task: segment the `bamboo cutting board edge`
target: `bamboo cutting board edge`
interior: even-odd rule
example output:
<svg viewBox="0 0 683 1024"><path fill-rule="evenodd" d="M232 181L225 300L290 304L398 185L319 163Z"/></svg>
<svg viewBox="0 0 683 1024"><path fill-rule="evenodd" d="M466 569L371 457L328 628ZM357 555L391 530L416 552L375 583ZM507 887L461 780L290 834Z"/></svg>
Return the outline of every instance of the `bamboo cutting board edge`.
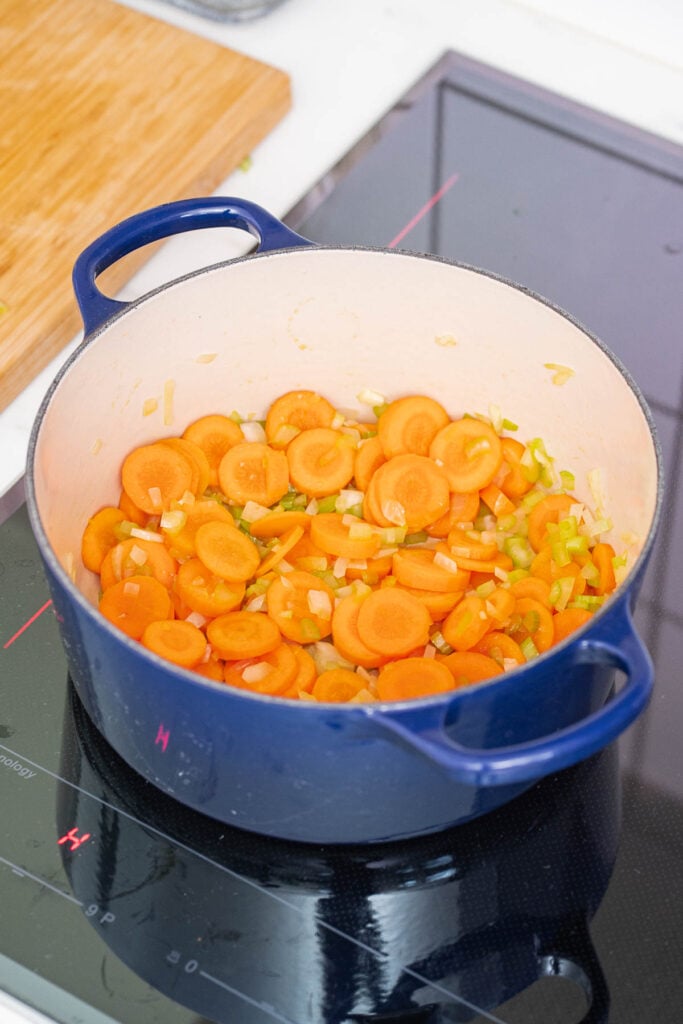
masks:
<svg viewBox="0 0 683 1024"><path fill-rule="evenodd" d="M50 0L7 0L15 18L13 42L0 70L0 98L5 92L10 99L10 123L0 144L0 412L78 334L81 324L71 285L71 270L78 253L111 225L142 209L181 198L211 193L285 115L291 106L290 79L285 72L107 0L60 0L60 27L55 33ZM148 248L107 272L108 293L122 285L149 255ZM104 54L90 47L94 36L109 47L129 41L127 55L118 52L111 68L103 65ZM50 68L41 94L36 96L35 68ZM107 104L105 94L114 74L122 91ZM66 77L71 76L65 93L62 81L47 95L51 78ZM93 77L89 91L81 88L86 67ZM52 35L39 30L49 15ZM159 68L154 60L164 53L167 66ZM7 45L7 16L3 34Z"/></svg>

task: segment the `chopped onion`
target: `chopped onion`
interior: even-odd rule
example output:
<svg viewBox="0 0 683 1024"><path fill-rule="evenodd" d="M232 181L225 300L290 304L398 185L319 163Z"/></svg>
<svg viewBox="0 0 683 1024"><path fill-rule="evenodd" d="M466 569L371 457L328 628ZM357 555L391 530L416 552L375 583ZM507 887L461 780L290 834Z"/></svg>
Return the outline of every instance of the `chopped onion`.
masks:
<svg viewBox="0 0 683 1024"><path fill-rule="evenodd" d="M252 523L257 521L270 513L271 509L249 499L244 506L241 515L241 519L248 523Z"/></svg>
<svg viewBox="0 0 683 1024"><path fill-rule="evenodd" d="M365 387L356 396L359 402L372 406L372 407L384 405L386 401L385 397L380 393Z"/></svg>
<svg viewBox="0 0 683 1024"><path fill-rule="evenodd" d="M163 537L158 533L137 527L133 527L130 532L130 535L139 539L154 542L163 543Z"/></svg>
<svg viewBox="0 0 683 1024"><path fill-rule="evenodd" d="M162 497L160 488L155 486L148 489L148 493L152 506L156 509L162 509Z"/></svg>
<svg viewBox="0 0 683 1024"><path fill-rule="evenodd" d="M254 442L265 443L267 439L264 428L261 423L255 420L246 420L240 424L241 429L244 437L247 442Z"/></svg>
<svg viewBox="0 0 683 1024"><path fill-rule="evenodd" d="M437 652L435 646L429 642L425 647L423 656L427 659L434 659Z"/></svg>
<svg viewBox="0 0 683 1024"><path fill-rule="evenodd" d="M248 683L258 683L271 673L273 669L267 662L257 662L257 663L246 666L241 674L242 679Z"/></svg>
<svg viewBox="0 0 683 1024"><path fill-rule="evenodd" d="M336 578L342 578L345 576L348 565L348 559L343 557L338 557L335 561L331 571Z"/></svg>
<svg viewBox="0 0 683 1024"><path fill-rule="evenodd" d="M126 596L136 597L139 594L140 588L139 584L131 581L126 581L124 584L123 591Z"/></svg>
<svg viewBox="0 0 683 1024"><path fill-rule="evenodd" d="M434 556L434 564L453 574L458 573L458 566L455 560L446 556L443 552L437 551Z"/></svg>
<svg viewBox="0 0 683 1024"><path fill-rule="evenodd" d="M134 544L129 552L129 556L131 560L135 565L140 566L144 565L148 559L148 555L146 551L137 545Z"/></svg>
<svg viewBox="0 0 683 1024"><path fill-rule="evenodd" d="M347 513L350 509L362 504L364 494L362 491L353 489L342 489L339 494L335 502L335 511L339 513Z"/></svg>
<svg viewBox="0 0 683 1024"><path fill-rule="evenodd" d="M193 611L186 617L184 621L189 623L199 628L206 624L207 620L200 612Z"/></svg>
<svg viewBox="0 0 683 1024"><path fill-rule="evenodd" d="M323 619L330 619L332 615L332 604L328 593L317 590L309 590L307 597L307 601L309 609L313 615Z"/></svg>
<svg viewBox="0 0 683 1024"><path fill-rule="evenodd" d="M160 521L160 527L172 533L177 533L183 528L187 520L187 515L182 509L174 509L163 512Z"/></svg>
<svg viewBox="0 0 683 1024"><path fill-rule="evenodd" d="M319 504L316 498L312 498L306 507L305 512L309 515L313 515L318 514Z"/></svg>
<svg viewBox="0 0 683 1024"><path fill-rule="evenodd" d="M276 432L273 438L273 444L274 444L280 447L285 447L301 432L299 428L291 424L282 424Z"/></svg>
<svg viewBox="0 0 683 1024"><path fill-rule="evenodd" d="M257 595L244 606L244 610L251 612L261 612L266 606L266 593L264 593Z"/></svg>

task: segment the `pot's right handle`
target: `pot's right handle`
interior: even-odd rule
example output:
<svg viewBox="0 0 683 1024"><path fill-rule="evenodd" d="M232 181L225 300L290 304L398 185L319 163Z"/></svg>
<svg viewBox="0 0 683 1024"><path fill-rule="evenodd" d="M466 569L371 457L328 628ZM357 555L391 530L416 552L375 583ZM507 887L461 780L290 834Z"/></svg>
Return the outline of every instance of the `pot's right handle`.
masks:
<svg viewBox="0 0 683 1024"><path fill-rule="evenodd" d="M145 245L179 233L214 227L231 227L247 231L257 239L259 251L310 246L315 244L292 231L278 219L263 208L249 201L227 197L188 198L158 206L129 217L107 231L88 246L76 260L71 278L87 336L112 316L128 307L129 303L107 297L96 287L96 277L124 256Z"/></svg>
<svg viewBox="0 0 683 1024"><path fill-rule="evenodd" d="M404 720L387 705L376 712L372 705L366 705L366 716L386 737L425 757L457 781L476 786L493 786L528 782L576 764L596 753L618 737L638 716L648 703L653 685L653 664L634 627L629 609L624 601L622 608L613 610L613 617L591 636L574 642L571 658L560 668L565 671L582 664L613 666L626 674L625 684L603 706L586 717L558 731L539 738L506 747L473 749L456 742L447 734L444 723L446 712L442 705L427 705Z"/></svg>

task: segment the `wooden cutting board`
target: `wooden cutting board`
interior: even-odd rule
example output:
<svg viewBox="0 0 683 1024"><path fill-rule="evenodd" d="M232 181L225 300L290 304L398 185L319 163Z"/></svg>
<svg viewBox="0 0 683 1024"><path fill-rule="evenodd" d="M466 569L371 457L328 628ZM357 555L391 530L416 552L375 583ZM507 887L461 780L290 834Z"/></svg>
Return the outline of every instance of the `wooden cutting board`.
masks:
<svg viewBox="0 0 683 1024"><path fill-rule="evenodd" d="M3 113L0 134L0 407L1 411L82 327L70 283L74 259L97 236L124 217L162 202L211 193L283 116L290 107L290 78L282 71L108 0L2 0L0 27L0 105ZM107 273L107 291L120 287L137 266L130 257Z"/></svg>

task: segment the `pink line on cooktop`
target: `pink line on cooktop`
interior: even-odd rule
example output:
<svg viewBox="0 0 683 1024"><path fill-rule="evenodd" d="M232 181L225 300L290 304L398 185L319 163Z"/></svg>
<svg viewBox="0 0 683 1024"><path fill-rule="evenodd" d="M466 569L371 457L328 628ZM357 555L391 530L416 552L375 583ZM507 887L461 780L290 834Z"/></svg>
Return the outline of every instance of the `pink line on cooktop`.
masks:
<svg viewBox="0 0 683 1024"><path fill-rule="evenodd" d="M48 599L10 638L3 644L3 649L9 648L37 619L45 611L52 605L52 600Z"/></svg>
<svg viewBox="0 0 683 1024"><path fill-rule="evenodd" d="M442 198L458 180L459 175L454 172L442 185L439 189L423 206L388 245L388 248L396 247L399 243Z"/></svg>

